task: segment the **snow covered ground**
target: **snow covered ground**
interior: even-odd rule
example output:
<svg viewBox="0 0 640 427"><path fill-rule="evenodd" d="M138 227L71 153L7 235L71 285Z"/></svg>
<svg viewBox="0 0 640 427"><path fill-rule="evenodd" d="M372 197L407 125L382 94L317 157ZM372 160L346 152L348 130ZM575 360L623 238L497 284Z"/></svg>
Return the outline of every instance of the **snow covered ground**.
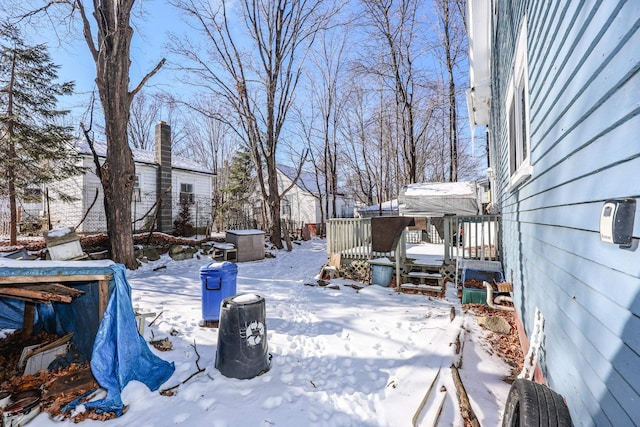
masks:
<svg viewBox="0 0 640 427"><path fill-rule="evenodd" d="M357 292L343 279L331 281L340 289L304 285L313 282L327 258L325 241L316 239L294 247L293 252L279 251L274 259L238 264L237 293L256 293L265 298L268 349L273 357L271 368L267 373L249 380L226 378L214 367L218 329L198 327L202 317L200 268L210 260L174 261L165 256L128 274L134 305L142 312L162 313L153 326L144 328L147 341L169 337L174 350L163 352L152 350L166 360L175 362L176 372L161 388L167 388L182 382L197 370L196 361L205 370L177 388L174 396L163 396L134 381L123 390L122 399L129 409L122 417L104 422L84 420L83 426L121 426L158 427L171 425L229 427L264 426L410 426L427 392L432 388L415 425L433 426L437 418L440 426L463 425L450 366L461 358L456 353L456 337L461 334L463 346L460 374L482 426L500 425L500 415L510 386L500 379L509 375L509 367L495 356L490 356L484 349L483 332L470 314L463 314L454 290L448 290L444 300L420 295L400 294L389 288L370 285ZM73 425L70 421L50 420L47 414L41 414L29 424L35 427ZM456 316L451 320L451 307L455 308ZM421 252L418 244L413 252Z"/></svg>

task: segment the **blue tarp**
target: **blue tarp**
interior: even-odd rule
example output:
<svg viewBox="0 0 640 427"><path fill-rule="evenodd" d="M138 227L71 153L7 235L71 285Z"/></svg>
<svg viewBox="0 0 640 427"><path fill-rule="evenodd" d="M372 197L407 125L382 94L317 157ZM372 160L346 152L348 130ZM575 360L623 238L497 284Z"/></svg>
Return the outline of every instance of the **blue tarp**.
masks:
<svg viewBox="0 0 640 427"><path fill-rule="evenodd" d="M0 263L0 275L11 276L103 274L111 274L112 278L109 287L109 301L102 320L97 329L91 355L91 367L93 375L99 384L107 390L107 398L84 405L100 412L115 412L119 417L122 413L123 405L120 394L122 389L132 380L141 381L153 391L157 390L174 372L174 364L163 360L152 353L144 339L138 332L136 321L131 300L131 289L125 275L125 267L120 264L105 264L94 265L90 262L70 263L74 266L60 268L59 262L48 268L45 262L16 261L16 264L4 262ZM87 306L93 306L92 313L97 313L97 289L88 288L84 295L95 303L76 304L76 300L71 304L56 304L37 309L41 322L49 331L58 333L74 331L74 339L77 332L87 329L84 317ZM0 305L0 327L18 328L22 323L22 304L16 304L4 299ZM48 329L55 324L55 331ZM46 313L49 309L53 313Z"/></svg>
<svg viewBox="0 0 640 427"><path fill-rule="evenodd" d="M116 286L110 297L109 302L95 340L91 364L92 371L99 384L107 390L108 396L103 400L84 405L88 407L93 407L103 411L114 411L117 415L121 415L123 406L120 395L121 390L132 380L137 380L148 386L150 390L155 391L173 374L175 368L173 362L167 362L152 353L144 339L138 332L131 300L131 289L125 277L125 267L119 263L112 266Z"/></svg>

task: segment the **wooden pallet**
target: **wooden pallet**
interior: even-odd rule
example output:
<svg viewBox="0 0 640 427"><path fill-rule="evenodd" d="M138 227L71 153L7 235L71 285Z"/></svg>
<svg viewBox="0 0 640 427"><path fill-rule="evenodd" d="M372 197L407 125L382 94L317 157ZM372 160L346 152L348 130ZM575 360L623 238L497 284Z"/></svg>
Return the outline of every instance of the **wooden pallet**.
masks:
<svg viewBox="0 0 640 427"><path fill-rule="evenodd" d="M399 286L401 290L410 290L424 292L441 293L444 287L440 286L423 284L403 283Z"/></svg>
<svg viewBox="0 0 640 427"><path fill-rule="evenodd" d="M444 277L439 273L423 272L415 271L413 271L408 273L404 276L411 278L422 279L427 279L440 280Z"/></svg>
<svg viewBox="0 0 640 427"><path fill-rule="evenodd" d="M438 288L442 288L444 281L443 276L439 273L427 272L413 271L403 275L406 283L424 285L433 284L437 284Z"/></svg>

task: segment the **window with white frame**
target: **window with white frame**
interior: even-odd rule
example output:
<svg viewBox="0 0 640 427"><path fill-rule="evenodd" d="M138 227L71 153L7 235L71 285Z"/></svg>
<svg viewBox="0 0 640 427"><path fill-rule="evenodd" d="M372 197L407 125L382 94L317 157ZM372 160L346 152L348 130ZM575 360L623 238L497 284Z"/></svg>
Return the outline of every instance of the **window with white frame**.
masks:
<svg viewBox="0 0 640 427"><path fill-rule="evenodd" d="M291 211L292 197L291 195L287 195L283 197L281 204L281 213L282 217L291 218Z"/></svg>
<svg viewBox="0 0 640 427"><path fill-rule="evenodd" d="M194 195L193 184L189 183L181 183L180 186L180 204L189 203L191 204L194 203Z"/></svg>
<svg viewBox="0 0 640 427"><path fill-rule="evenodd" d="M516 45L514 67L507 89L506 108L508 124L509 144L510 187L514 189L531 177L532 171L530 159L529 116L529 99L527 53L527 39L526 16L523 20Z"/></svg>

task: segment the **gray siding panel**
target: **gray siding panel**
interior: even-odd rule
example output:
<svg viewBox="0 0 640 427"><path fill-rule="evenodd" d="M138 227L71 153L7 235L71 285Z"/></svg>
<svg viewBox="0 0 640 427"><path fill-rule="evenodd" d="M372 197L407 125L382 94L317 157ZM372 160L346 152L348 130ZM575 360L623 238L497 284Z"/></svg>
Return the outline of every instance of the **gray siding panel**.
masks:
<svg viewBox="0 0 640 427"><path fill-rule="evenodd" d="M575 425L620 426L632 425L640 419L640 209L640 7L633 1L552 2L539 0L513 2L498 0L492 63L492 123L490 128L494 170L497 174L496 197L502 210L505 276L514 283L514 301L526 331L532 333L534 308L539 307L545 316L545 335L540 364L548 384L566 398ZM513 67L514 45L524 14L527 18L531 157L533 172L531 179L515 191L509 190L508 131L505 110L506 87ZM635 197L638 202L634 227L634 247L626 250L600 241L599 216L605 199Z"/></svg>
<svg viewBox="0 0 640 427"><path fill-rule="evenodd" d="M537 180L533 179L526 189L521 190L523 199L519 204L518 208L526 210L566 205L596 201L602 201L614 197L637 197L640 193L640 179L632 179L640 173L640 157L636 156L633 160L620 159L620 163L615 162L604 167L599 171L560 183L554 180L554 173L547 174ZM562 171L557 171L558 174L568 175L572 173L566 169L581 168L577 163L574 167L574 163L566 159L560 167ZM621 177L630 177L621 183ZM603 152L601 156L607 156L608 152ZM599 213L597 218L599 222Z"/></svg>

